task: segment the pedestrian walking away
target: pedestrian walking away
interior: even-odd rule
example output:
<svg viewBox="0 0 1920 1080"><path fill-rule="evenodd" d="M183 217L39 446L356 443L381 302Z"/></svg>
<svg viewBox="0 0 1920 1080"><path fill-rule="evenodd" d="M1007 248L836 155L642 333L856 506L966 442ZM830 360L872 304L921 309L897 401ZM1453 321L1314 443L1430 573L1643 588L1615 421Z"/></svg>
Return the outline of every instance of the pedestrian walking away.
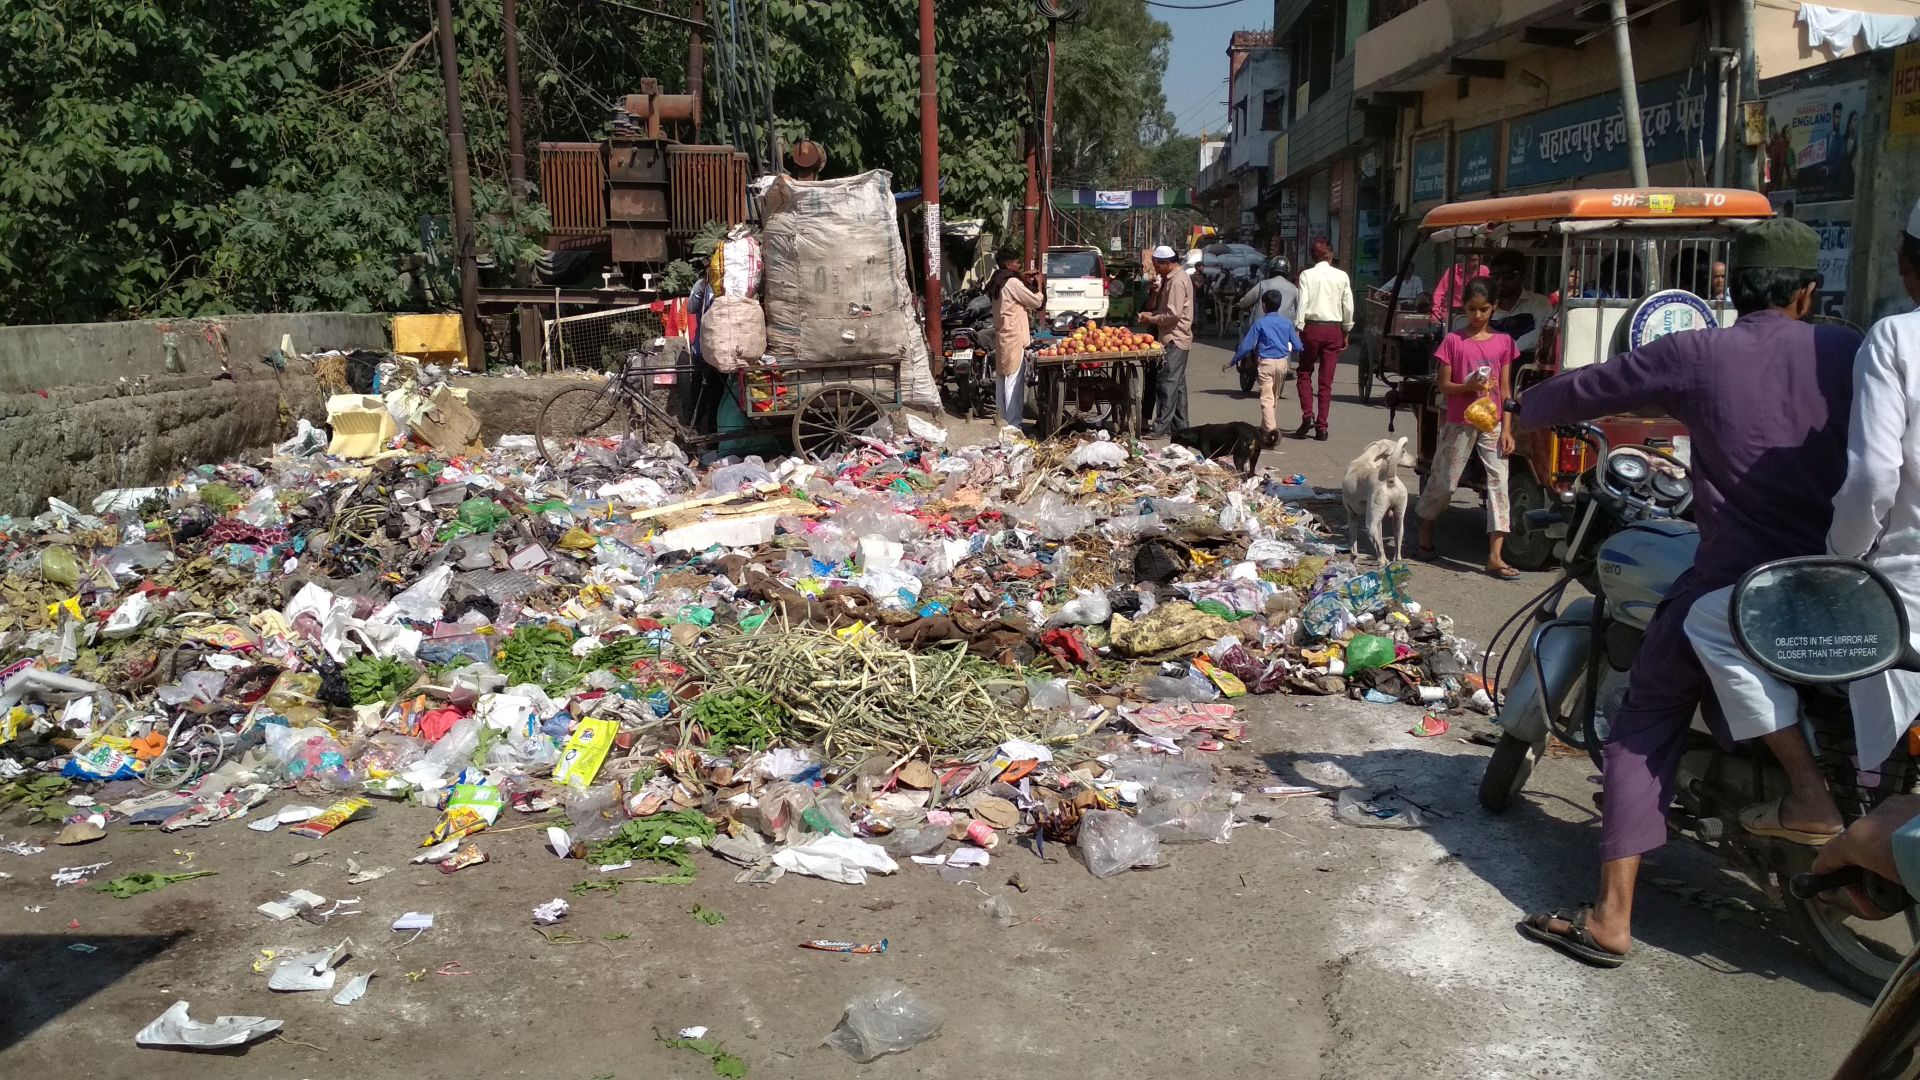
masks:
<svg viewBox="0 0 1920 1080"><path fill-rule="evenodd" d="M1292 320L1283 312L1287 298L1280 290L1269 290L1262 299L1264 314L1249 327L1231 361L1232 365L1257 364L1261 412L1261 441L1266 446L1276 445L1278 436L1275 390L1283 382L1292 358L1304 349Z"/></svg>
<svg viewBox="0 0 1920 1080"><path fill-rule="evenodd" d="M1311 249L1315 264L1300 274L1297 319L1304 348L1296 380L1303 420L1293 437L1328 440L1333 388L1339 354L1347 347L1354 320L1354 304L1349 276L1333 264L1334 252L1325 238L1314 240Z"/></svg>
<svg viewBox="0 0 1920 1080"><path fill-rule="evenodd" d="M995 324L995 400L1002 426L1020 429L1024 415L1024 394L1027 350L1031 342L1030 312L1044 308L1044 298L1017 271L1018 253L1003 252L998 255L998 268L988 284Z"/></svg>
<svg viewBox="0 0 1920 1080"><path fill-rule="evenodd" d="M1185 273L1172 246L1160 245L1152 251L1152 261L1161 281L1148 311L1141 314L1140 323L1154 327L1164 354L1157 375L1151 436L1164 437L1173 430L1189 427L1186 364L1193 340L1194 297L1191 278Z"/></svg>
<svg viewBox="0 0 1920 1080"><path fill-rule="evenodd" d="M1488 540L1487 574L1506 580L1520 575L1503 561L1503 542L1510 530L1506 459L1513 451L1514 439L1505 422L1503 406L1510 394L1510 371L1519 353L1513 337L1490 328L1495 308L1493 287L1484 279L1469 280L1464 290L1466 325L1445 337L1435 352L1437 385L1447 404L1446 418L1437 435L1434 460L1415 512L1420 520L1418 554L1421 559L1435 558L1435 523L1448 506L1470 456L1477 454L1484 468Z"/></svg>

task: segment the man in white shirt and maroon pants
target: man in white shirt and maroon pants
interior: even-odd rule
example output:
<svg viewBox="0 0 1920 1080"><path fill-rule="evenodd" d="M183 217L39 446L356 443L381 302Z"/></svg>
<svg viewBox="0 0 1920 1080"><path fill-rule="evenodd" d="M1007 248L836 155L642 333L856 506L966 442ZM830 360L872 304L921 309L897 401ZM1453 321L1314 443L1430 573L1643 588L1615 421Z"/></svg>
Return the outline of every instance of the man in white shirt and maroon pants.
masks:
<svg viewBox="0 0 1920 1080"><path fill-rule="evenodd" d="M1302 440L1310 435L1321 441L1327 440L1335 372L1339 355L1347 346L1354 319L1354 305L1349 276L1333 264L1334 255L1329 242L1322 237L1311 244L1314 265L1300 273L1297 311L1295 319L1305 348L1295 381L1304 420L1293 436Z"/></svg>

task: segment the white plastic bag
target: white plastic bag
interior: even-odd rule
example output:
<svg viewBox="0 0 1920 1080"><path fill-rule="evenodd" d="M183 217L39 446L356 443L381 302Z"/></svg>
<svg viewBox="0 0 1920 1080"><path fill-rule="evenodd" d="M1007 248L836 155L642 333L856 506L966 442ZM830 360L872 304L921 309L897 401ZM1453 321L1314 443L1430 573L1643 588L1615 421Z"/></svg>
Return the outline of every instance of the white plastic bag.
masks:
<svg viewBox="0 0 1920 1080"><path fill-rule="evenodd" d="M1132 816L1120 811L1091 811L1082 816L1076 845L1089 870L1098 878L1110 877L1136 867L1150 867L1159 865L1160 839L1153 831L1138 823Z"/></svg>
<svg viewBox="0 0 1920 1080"><path fill-rule="evenodd" d="M1076 597L1047 619L1044 625L1048 628L1070 625L1080 626L1105 624L1112 617L1112 606L1105 591L1096 591L1076 589Z"/></svg>
<svg viewBox="0 0 1920 1080"><path fill-rule="evenodd" d="M1067 464L1074 469L1090 467L1114 468L1125 464L1129 456L1125 447L1111 441L1107 441L1102 432L1102 440L1082 443L1068 457Z"/></svg>
<svg viewBox="0 0 1920 1080"><path fill-rule="evenodd" d="M824 1044L840 1050L857 1062L868 1063L886 1054L903 1052L936 1036L945 1020L942 1011L920 999L904 985L894 980L880 980L863 985L849 998L839 1024L825 1039Z"/></svg>
<svg viewBox="0 0 1920 1080"><path fill-rule="evenodd" d="M898 868L897 862L878 846L853 838L828 835L814 838L804 843L781 849L773 854L773 864L789 871L848 884L864 884L868 870L884 874L894 873Z"/></svg>

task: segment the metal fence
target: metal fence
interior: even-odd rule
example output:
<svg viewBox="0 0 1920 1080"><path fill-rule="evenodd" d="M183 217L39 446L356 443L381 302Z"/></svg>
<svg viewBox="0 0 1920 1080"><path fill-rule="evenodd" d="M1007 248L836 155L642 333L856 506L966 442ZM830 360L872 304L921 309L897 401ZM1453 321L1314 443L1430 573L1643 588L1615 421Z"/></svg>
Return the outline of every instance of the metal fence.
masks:
<svg viewBox="0 0 1920 1080"><path fill-rule="evenodd" d="M661 350L664 331L662 316L647 304L545 319L543 323L542 365L545 371L579 368L598 370L615 370L631 353L654 352Z"/></svg>

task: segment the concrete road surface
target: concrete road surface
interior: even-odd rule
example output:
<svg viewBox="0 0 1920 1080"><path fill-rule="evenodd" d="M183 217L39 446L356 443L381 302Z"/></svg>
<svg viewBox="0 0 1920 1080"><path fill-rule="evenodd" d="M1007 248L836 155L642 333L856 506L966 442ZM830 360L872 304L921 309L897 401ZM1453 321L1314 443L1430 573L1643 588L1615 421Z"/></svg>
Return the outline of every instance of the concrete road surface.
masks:
<svg viewBox="0 0 1920 1080"><path fill-rule="evenodd" d="M703 1024L761 1078L1271 1077L1376 1080L1669 1077L1800 1080L1829 1074L1867 1011L1804 958L1763 896L1700 852L1672 846L1649 859L1636 916L1636 953L1620 971L1588 969L1515 933L1522 914L1591 897L1597 832L1592 767L1580 756L1544 761L1513 811L1492 819L1474 801L1488 751L1459 736L1411 737L1420 709L1288 696L1244 699L1249 742L1212 757L1223 778L1249 791L1277 782L1392 787L1427 810L1429 827L1400 833L1339 823L1326 800L1249 795L1231 843L1172 847L1170 867L1095 880L1066 850L1006 848L963 884L916 865L858 887L790 877L766 889L734 884L729 867L702 858L696 883L570 894L589 870L545 851L539 820L510 815L476 840L493 861L449 876L406 863L436 816L422 808L386 804L321 841L250 832L233 823L168 835L120 829L92 845L0 861L0 1076L221 1080L264 1077L435 1080L708 1076L705 1060L657 1044L654 1033ZM1416 595L1480 641L1547 578L1508 583L1466 571L1484 557L1479 512L1464 497L1447 519L1441 547L1461 562L1416 570ZM862 1067L819 1045L853 989L879 977L899 979L947 1014L939 1039ZM285 1019L285 1037L222 1055L135 1049L132 1034L178 998L191 1001L195 1018L248 1013ZM320 994L272 994L253 967L262 949L322 949L349 935L357 942L347 974L378 970L366 999L344 1008ZM1385 431L1385 412L1355 404L1348 373L1327 443L1287 442L1262 462L1331 486L1358 447ZM54 867L108 861L107 874L190 867L219 873L125 900L48 883ZM1256 405L1230 388L1220 348L1194 349L1192 414L1197 422L1253 417ZM293 888L362 899L365 912L325 926L269 922L253 908ZM795 948L816 937L891 942L886 956L836 956ZM555 941L534 932L529 911L554 896L574 903ZM386 929L404 911L436 912L435 928L416 939ZM1018 921L1001 929L978 907L986 895L1007 897ZM396 870L362 885L347 885L347 858ZM8 819L4 839L43 842L53 830ZM705 926L688 913L696 903L725 914L723 925Z"/></svg>

